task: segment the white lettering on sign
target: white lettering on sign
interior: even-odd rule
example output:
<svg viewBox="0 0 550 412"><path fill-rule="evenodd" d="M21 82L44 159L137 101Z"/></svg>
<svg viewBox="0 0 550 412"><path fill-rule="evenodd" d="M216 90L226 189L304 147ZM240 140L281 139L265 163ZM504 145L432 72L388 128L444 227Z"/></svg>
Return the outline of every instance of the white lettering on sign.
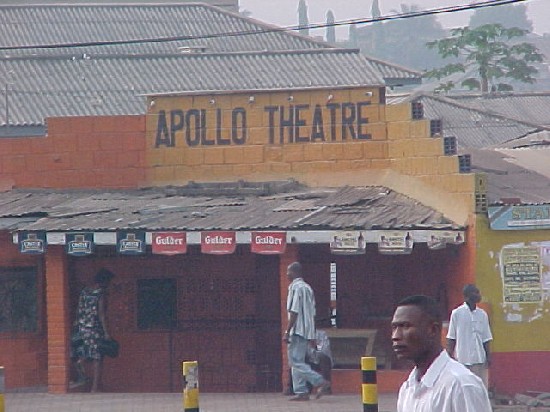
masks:
<svg viewBox="0 0 550 412"><path fill-rule="evenodd" d="M256 236L255 239L255 243L259 244L276 245L282 245L282 240L283 239L274 237L274 236L269 235L267 236Z"/></svg>
<svg viewBox="0 0 550 412"><path fill-rule="evenodd" d="M174 236L168 236L164 237L158 236L155 239L155 243L158 245L183 245L184 243L184 239L178 238L172 237Z"/></svg>
<svg viewBox="0 0 550 412"><path fill-rule="evenodd" d="M219 235L213 236L209 236L209 235L205 237L205 243L208 244L232 244L234 239L225 237Z"/></svg>

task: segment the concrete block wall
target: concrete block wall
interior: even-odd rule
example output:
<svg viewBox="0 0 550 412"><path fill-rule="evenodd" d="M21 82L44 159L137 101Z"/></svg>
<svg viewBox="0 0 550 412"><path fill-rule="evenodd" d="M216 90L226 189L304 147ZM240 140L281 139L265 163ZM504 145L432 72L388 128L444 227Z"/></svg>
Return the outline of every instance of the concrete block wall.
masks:
<svg viewBox="0 0 550 412"><path fill-rule="evenodd" d="M17 187L70 188L126 188L139 186L144 180L145 140L144 142L145 116L128 116L88 117L49 118L47 136L39 137L0 138L0 176Z"/></svg>
<svg viewBox="0 0 550 412"><path fill-rule="evenodd" d="M444 154L443 138L439 137L430 137L430 121L427 119L413 120L411 106L408 102L403 104L389 105L385 107L388 135L388 156L391 162L391 168L401 174L412 176L446 194L458 204L468 205L469 210L473 211L475 206L474 192L475 188L475 179L473 174L459 173L458 156L454 155L450 156Z"/></svg>
<svg viewBox="0 0 550 412"><path fill-rule="evenodd" d="M373 162L387 159L386 127L383 121L384 111L379 103L380 92L378 88L348 90L300 91L223 95L155 98L147 117L147 180L153 184L179 184L192 180L198 181L215 180L280 178L293 177L299 178L311 173L326 173L351 169L385 167L386 163ZM184 126L174 132L171 145L157 144L160 113L165 113L167 123L173 110L178 110L185 115L189 110L203 110L205 131L200 143L189 145L189 139L195 138L194 129L190 131ZM232 112L237 107L246 112L246 141L242 144L229 143L234 133L240 133L241 129L232 129ZM322 129L325 138L312 139L312 133ZM280 126L281 118L293 119L291 126ZM171 134L170 123L165 133ZM369 134L369 139L356 138ZM292 108L300 108L291 115ZM190 123L192 128L195 120L194 116Z"/></svg>

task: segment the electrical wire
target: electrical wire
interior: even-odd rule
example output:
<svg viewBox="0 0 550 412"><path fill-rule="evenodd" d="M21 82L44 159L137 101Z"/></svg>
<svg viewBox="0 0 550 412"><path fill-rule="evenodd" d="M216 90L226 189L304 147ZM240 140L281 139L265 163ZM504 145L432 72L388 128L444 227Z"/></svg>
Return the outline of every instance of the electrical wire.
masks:
<svg viewBox="0 0 550 412"><path fill-rule="evenodd" d="M167 37L106 41L96 41L72 43L27 45L21 46L0 46L0 50L50 49L73 48L83 47L102 46L148 43L159 43L229 37L233 37L292 31L321 28L372 23L434 15L452 13L471 10L512 4L529 1L527 0L488 0L472 4L443 7L419 11L414 11L373 18L366 18L343 20L330 23L319 23L302 26L271 27L258 30L252 30L232 32L227 32L208 34L196 36L173 36Z"/></svg>

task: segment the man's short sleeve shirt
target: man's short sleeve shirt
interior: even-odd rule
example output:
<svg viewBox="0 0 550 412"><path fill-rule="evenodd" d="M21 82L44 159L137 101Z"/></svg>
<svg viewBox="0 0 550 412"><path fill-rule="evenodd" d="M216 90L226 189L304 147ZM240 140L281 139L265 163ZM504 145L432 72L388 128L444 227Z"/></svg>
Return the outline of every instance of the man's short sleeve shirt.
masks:
<svg viewBox="0 0 550 412"><path fill-rule="evenodd" d="M450 358L446 351L442 351L440 355L436 358L420 381L417 380L417 368L413 369L409 377L401 386L398 399L398 412L491 412L492 410L486 389L481 379L468 370L465 366Z"/></svg>
<svg viewBox="0 0 550 412"><path fill-rule="evenodd" d="M295 334L301 336L306 339L311 340L315 339L316 335L315 330L315 316L316 312L315 305L315 298L312 288L301 278L295 278L289 286L287 301L287 311L297 313L297 318L293 330L291 330L291 334Z"/></svg>
<svg viewBox="0 0 550 412"><path fill-rule="evenodd" d="M466 303L452 310L447 337L456 341L455 352L455 356L458 361L465 365L483 364L486 360L486 354L483 344L493 339L490 329L487 313L482 309L478 307L472 311Z"/></svg>

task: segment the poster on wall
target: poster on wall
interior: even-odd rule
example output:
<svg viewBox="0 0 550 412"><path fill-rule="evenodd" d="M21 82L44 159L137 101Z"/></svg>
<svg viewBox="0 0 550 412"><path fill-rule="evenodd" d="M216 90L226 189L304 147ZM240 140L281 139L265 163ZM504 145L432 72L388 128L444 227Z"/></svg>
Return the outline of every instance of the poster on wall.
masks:
<svg viewBox="0 0 550 412"><path fill-rule="evenodd" d="M145 231L118 231L117 234L117 253L125 255L137 255L145 253Z"/></svg>
<svg viewBox="0 0 550 412"><path fill-rule="evenodd" d="M366 253L366 244L363 232L361 231L340 231L334 233L333 237L330 243L330 247L331 253L336 254L345 254L349 255L364 254Z"/></svg>
<svg viewBox="0 0 550 412"><path fill-rule="evenodd" d="M207 254L231 254L235 252L236 248L236 235L234 231L208 231L206 232L201 232L201 252Z"/></svg>
<svg viewBox="0 0 550 412"><path fill-rule="evenodd" d="M380 231L378 234L378 247L379 253L384 254L409 254L413 251L414 241L410 231Z"/></svg>
<svg viewBox="0 0 550 412"><path fill-rule="evenodd" d="M184 254L187 252L187 239L186 232L153 232L152 235L152 253L155 254L169 255Z"/></svg>
<svg viewBox="0 0 550 412"><path fill-rule="evenodd" d="M41 254L45 253L46 249L46 231L22 231L18 233L18 237L19 249L21 253L28 254Z"/></svg>
<svg viewBox="0 0 550 412"><path fill-rule="evenodd" d="M541 262L541 248L537 246L508 246L501 249L500 259L501 273L503 285L503 299L504 303L538 303L542 301Z"/></svg>
<svg viewBox="0 0 550 412"><path fill-rule="evenodd" d="M66 253L73 256L85 256L93 254L94 244L94 237L93 232L86 232L84 233L69 233L65 234L65 243Z"/></svg>
<svg viewBox="0 0 550 412"><path fill-rule="evenodd" d="M251 249L252 253L263 254L283 254L286 248L286 232L251 232Z"/></svg>

